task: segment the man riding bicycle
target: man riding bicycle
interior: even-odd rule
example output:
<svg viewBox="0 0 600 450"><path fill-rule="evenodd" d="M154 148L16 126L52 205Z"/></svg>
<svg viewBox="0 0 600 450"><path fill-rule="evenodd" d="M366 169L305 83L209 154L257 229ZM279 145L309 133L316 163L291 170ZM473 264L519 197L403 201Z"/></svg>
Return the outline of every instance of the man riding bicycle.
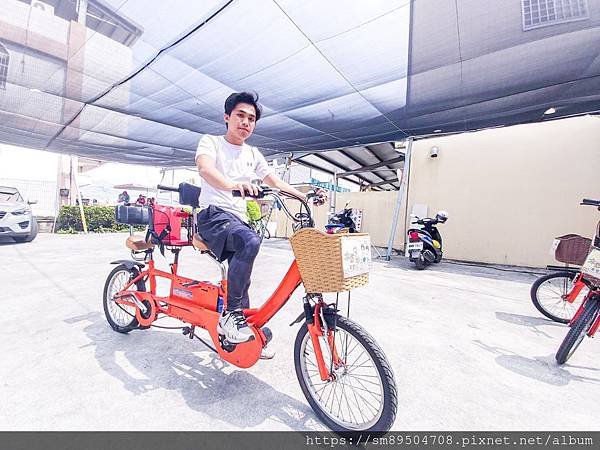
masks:
<svg viewBox="0 0 600 450"><path fill-rule="evenodd" d="M260 237L247 224L245 195L257 196L261 188L250 181L257 178L268 185L306 200L306 195L279 178L256 147L250 146L244 142L250 137L261 114L261 108L258 102L258 95L246 92L231 94L225 101L224 119L227 130L224 136L204 135L199 142L196 153L196 162L199 173L203 180L199 201L201 210L198 216L198 232L207 245L220 261L228 260L229 266L227 281L227 309L223 311L218 324L218 332L223 335L232 343L240 343L252 340L255 336L247 324L242 310L249 307L248 293L252 268L261 243ZM265 348L261 357L271 359L274 354ZM240 191L241 197L234 197L231 191ZM321 195L319 203L324 203L325 199Z"/></svg>

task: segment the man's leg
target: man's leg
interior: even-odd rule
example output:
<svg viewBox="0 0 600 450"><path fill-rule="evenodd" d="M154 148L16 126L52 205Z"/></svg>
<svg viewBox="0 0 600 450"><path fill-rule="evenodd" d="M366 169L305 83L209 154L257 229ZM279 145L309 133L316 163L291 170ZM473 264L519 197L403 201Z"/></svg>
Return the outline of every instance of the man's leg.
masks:
<svg viewBox="0 0 600 450"><path fill-rule="evenodd" d="M251 281L251 274L254 261L259 251L261 242L259 236L252 230L244 226L245 227L236 227L228 237L225 249L233 255L229 258L228 279L228 295L227 310L231 311L242 308L249 308L249 299L248 292Z"/></svg>
<svg viewBox="0 0 600 450"><path fill-rule="evenodd" d="M260 247L260 239L255 232L241 224L230 231L224 249L231 255L228 259L229 263L227 291L227 309L220 318L218 329L219 333L224 334L230 342L235 343L247 342L254 339L254 334L247 324L242 312L243 308L249 308L249 299L248 292L253 264Z"/></svg>

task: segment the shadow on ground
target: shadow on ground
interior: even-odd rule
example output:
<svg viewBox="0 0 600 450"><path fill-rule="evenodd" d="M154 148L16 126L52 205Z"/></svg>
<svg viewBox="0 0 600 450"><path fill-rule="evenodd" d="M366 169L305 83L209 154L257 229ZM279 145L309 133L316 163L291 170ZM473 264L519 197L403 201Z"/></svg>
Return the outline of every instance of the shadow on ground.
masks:
<svg viewBox="0 0 600 450"><path fill-rule="evenodd" d="M14 240L12 238L6 237L0 237L0 246L11 245L17 245L20 243L18 243Z"/></svg>
<svg viewBox="0 0 600 450"><path fill-rule="evenodd" d="M394 268L414 273L415 278L425 273L441 273L456 274L471 277L475 277L516 282L526 284L532 284L534 280L548 272L543 269L532 269L508 266L486 266L488 265L477 266L472 264L452 261L445 261L427 266L427 268L421 271L416 269L414 264L408 259L402 256L393 256L389 262L382 259L373 259L373 264L381 264L387 267Z"/></svg>
<svg viewBox="0 0 600 450"><path fill-rule="evenodd" d="M176 390L191 409L240 428L254 427L268 420L278 421L294 430L324 429L308 405L278 391L248 372L223 361L213 352L207 349L197 340L191 341L176 333L157 329L135 330L126 335L114 332L100 313L96 312L70 319L70 323L84 321L92 322L84 330L95 349L96 358L103 370L123 383L124 388L136 395L142 395L147 392L158 389Z"/></svg>
<svg viewBox="0 0 600 450"><path fill-rule="evenodd" d="M498 347L490 346L479 340L473 340L474 344L483 349L493 354L497 355L495 360L498 365L517 374L548 384L559 386L567 385L572 381L596 384L600 384L600 378L594 377L575 375L569 372L568 368L576 368L596 372L600 371L599 369L577 366L559 366L556 362L553 354L548 356L542 357L527 358L509 350Z"/></svg>
<svg viewBox="0 0 600 450"><path fill-rule="evenodd" d="M496 312L496 318L502 321L512 324L523 326L528 328L534 333L553 339L555 338L537 327L541 326L562 327L566 329L566 325L555 322L549 319L502 312Z"/></svg>

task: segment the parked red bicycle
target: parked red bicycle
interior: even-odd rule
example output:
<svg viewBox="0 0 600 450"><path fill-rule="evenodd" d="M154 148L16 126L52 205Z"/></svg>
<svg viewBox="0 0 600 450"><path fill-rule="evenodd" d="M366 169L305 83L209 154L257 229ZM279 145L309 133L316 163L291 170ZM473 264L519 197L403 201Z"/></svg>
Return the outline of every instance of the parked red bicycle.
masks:
<svg viewBox="0 0 600 450"><path fill-rule="evenodd" d="M558 350L556 354L556 359L559 364L564 364L572 356L583 340L584 336L593 337L600 326L600 220L597 226L593 244L581 269L581 273L580 282L586 286L589 290L582 303L569 323L569 330ZM600 211L600 200L583 199L580 205L588 205L597 207Z"/></svg>
<svg viewBox="0 0 600 450"><path fill-rule="evenodd" d="M117 206L117 222L150 225L146 237L128 237L126 243L135 260L119 260L112 263L117 265L109 275L104 288L104 310L110 326L117 332L127 333L137 329L149 329L159 317L170 316L187 323L181 330L190 338L196 337L225 360L241 368L252 367L259 359L262 349L271 338L271 333L265 325L283 306L300 285L304 283L303 311L291 325L304 322L297 334L294 347L295 372L304 395L315 412L328 427L339 432L385 432L393 425L397 408L397 392L393 371L382 350L365 330L352 320L338 314L337 301L327 304L322 293L346 291L365 284L368 280L368 265L370 254L367 234L329 235L314 228L314 222L307 202L286 193L265 186L260 196L270 195L280 202L283 210L295 224L295 233L290 240L296 257L276 289L261 307L243 310L255 339L236 345L229 342L216 331L220 313L227 303L227 267L218 261L194 230L199 188L182 182L178 188L159 185L159 189L179 192L179 203L193 207L191 214L180 208L155 204L151 207ZM221 279L213 283L183 277L178 274L179 252L186 246L192 246L215 262L221 270ZM157 244L163 252L165 248L175 254L170 273L155 268L153 253ZM170 280L169 296L158 296L156 290L158 277ZM300 201L300 213L292 214L286 206L282 196ZM213 345L196 335L196 327L208 330Z"/></svg>
<svg viewBox="0 0 600 450"><path fill-rule="evenodd" d="M581 266L585 261L591 247L591 239L572 234L557 237L554 241L554 255L556 260L566 264L566 266L547 266L554 271L535 280L531 288L530 295L534 306L545 316L556 322L568 324L582 303L589 291L584 281L579 267L573 267L569 265Z"/></svg>

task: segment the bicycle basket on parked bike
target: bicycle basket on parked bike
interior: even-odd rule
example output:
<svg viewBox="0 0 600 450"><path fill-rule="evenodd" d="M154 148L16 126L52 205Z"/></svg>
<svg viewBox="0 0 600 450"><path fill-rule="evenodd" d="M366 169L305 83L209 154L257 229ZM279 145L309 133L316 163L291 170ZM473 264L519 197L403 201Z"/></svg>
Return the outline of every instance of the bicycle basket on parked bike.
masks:
<svg viewBox="0 0 600 450"><path fill-rule="evenodd" d="M291 235L290 241L306 291L312 293L340 292L350 290L367 284L369 279L368 273L370 268L371 256L370 238L368 233L340 234L327 234L313 228L304 228Z"/></svg>
<svg viewBox="0 0 600 450"><path fill-rule="evenodd" d="M554 239L559 242L555 249L555 260L568 264L582 265L585 261L590 249L591 243L591 239L575 234L568 234Z"/></svg>

